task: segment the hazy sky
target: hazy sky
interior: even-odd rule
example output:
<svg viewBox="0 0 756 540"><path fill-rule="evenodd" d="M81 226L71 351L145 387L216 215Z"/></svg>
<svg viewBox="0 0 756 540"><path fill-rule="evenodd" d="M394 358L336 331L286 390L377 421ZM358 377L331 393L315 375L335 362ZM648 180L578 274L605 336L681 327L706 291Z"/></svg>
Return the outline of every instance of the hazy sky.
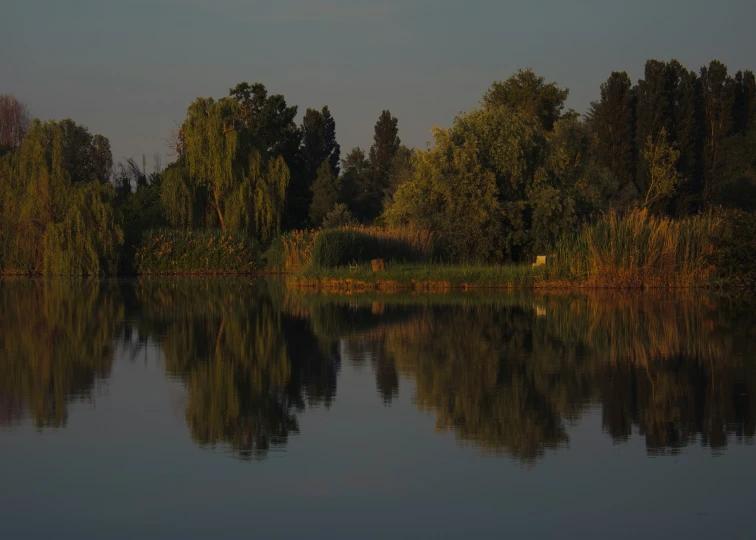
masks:
<svg viewBox="0 0 756 540"><path fill-rule="evenodd" d="M727 63L731 71L756 68L756 0L623 1L383 0L266 0L2 0L0 23L0 93L12 93L27 103L36 117L59 119L69 117L110 138L115 159L167 151L165 140L196 96L224 96L237 81L263 82L271 93L281 93L301 110L328 104L335 118L343 156L350 147L371 145L373 126L381 110L387 108L399 118L400 138L411 146L426 146L432 125L450 125L456 113L473 108L492 81L507 78L519 68L531 67L539 74L572 90L567 105L583 113L612 70L627 70L633 80L640 78L646 58L675 59L694 69L715 58Z"/></svg>

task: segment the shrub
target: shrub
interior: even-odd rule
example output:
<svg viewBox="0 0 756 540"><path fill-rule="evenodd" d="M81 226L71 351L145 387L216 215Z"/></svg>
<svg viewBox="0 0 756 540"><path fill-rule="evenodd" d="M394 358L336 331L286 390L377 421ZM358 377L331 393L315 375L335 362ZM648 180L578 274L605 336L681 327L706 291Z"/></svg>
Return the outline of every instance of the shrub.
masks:
<svg viewBox="0 0 756 540"><path fill-rule="evenodd" d="M422 234L410 229L386 229L366 228L347 228L323 230L318 233L312 248L311 264L316 267L332 267L348 265L351 261L364 262L372 259L381 258L396 262L424 262L432 259L434 248L430 235Z"/></svg>
<svg viewBox="0 0 756 540"><path fill-rule="evenodd" d="M224 232L217 230L202 231L170 230L151 230L144 233L141 241L135 251L134 269L140 274L187 274L248 273L257 269L258 245L241 232Z"/></svg>
<svg viewBox="0 0 756 540"><path fill-rule="evenodd" d="M711 263L717 268L717 277L734 284L748 285L752 286L756 285L756 214L737 210L724 213L721 227L713 235L712 240L717 249L710 258Z"/></svg>
<svg viewBox="0 0 756 540"><path fill-rule="evenodd" d="M321 228L324 229L355 226L357 224L356 220L346 204L342 203L338 203L327 213L323 221Z"/></svg>

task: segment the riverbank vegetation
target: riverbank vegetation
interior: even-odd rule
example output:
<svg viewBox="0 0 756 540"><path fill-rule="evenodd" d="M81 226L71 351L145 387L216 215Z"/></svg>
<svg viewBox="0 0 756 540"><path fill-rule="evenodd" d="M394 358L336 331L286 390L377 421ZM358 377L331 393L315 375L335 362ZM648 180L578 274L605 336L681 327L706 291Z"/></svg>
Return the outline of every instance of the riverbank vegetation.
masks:
<svg viewBox="0 0 756 540"><path fill-rule="evenodd" d="M0 104L0 270L4 274L217 273L268 271L294 273L298 281L327 278L365 281L476 283L516 286L546 284L627 287L754 283L753 214L756 209L756 79L750 70L732 74L717 60L695 72L674 61L648 60L643 78L634 84L625 72L613 72L584 116L564 108L569 91L527 69L492 84L477 107L456 117L450 127L433 129L434 145L423 151L401 144L398 119L386 110L378 118L370 151L354 148L343 159L336 135L336 121L328 107L306 109L298 125L298 108L259 84L239 83L222 98L196 98L170 139L174 161L163 168L159 156L149 174L145 160L114 164L108 139L70 121L33 121L21 102L5 95ZM376 257L390 263L386 276L371 276L362 267ZM530 269L537 255L547 255L546 269ZM194 240L208 239L205 250ZM172 244L157 240L169 234Z"/></svg>

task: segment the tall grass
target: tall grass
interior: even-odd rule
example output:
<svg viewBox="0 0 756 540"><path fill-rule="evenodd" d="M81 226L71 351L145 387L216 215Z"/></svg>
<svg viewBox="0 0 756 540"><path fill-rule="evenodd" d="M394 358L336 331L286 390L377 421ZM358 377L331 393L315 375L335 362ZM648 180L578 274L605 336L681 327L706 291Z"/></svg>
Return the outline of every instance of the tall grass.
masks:
<svg viewBox="0 0 756 540"><path fill-rule="evenodd" d="M711 258L716 249L715 238L723 222L722 215L712 212L678 220L651 215L645 210L637 210L623 215L613 212L604 215L594 223L587 225L574 237L559 242L553 255L549 277L553 279L564 278L581 282L587 286L608 287L653 287L690 286L706 282L716 270L711 263Z"/></svg>

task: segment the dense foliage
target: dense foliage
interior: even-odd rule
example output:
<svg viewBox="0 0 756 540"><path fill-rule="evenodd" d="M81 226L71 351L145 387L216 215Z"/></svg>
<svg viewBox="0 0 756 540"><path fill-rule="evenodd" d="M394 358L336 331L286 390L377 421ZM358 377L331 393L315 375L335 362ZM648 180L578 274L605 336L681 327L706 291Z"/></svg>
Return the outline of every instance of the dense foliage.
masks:
<svg viewBox="0 0 756 540"><path fill-rule="evenodd" d="M42 122L35 120L19 148L5 156L0 162L0 267L4 273L29 273L94 275L116 271L123 235L113 204L115 192L109 181L112 160L108 140L99 135L93 136L84 128L69 120L58 122Z"/></svg>
<svg viewBox="0 0 756 540"><path fill-rule="evenodd" d="M135 251L134 258L134 270L140 274L194 274L249 273L259 269L257 264L258 248L246 235L236 232L224 232L220 230L194 231L160 229L145 232Z"/></svg>

